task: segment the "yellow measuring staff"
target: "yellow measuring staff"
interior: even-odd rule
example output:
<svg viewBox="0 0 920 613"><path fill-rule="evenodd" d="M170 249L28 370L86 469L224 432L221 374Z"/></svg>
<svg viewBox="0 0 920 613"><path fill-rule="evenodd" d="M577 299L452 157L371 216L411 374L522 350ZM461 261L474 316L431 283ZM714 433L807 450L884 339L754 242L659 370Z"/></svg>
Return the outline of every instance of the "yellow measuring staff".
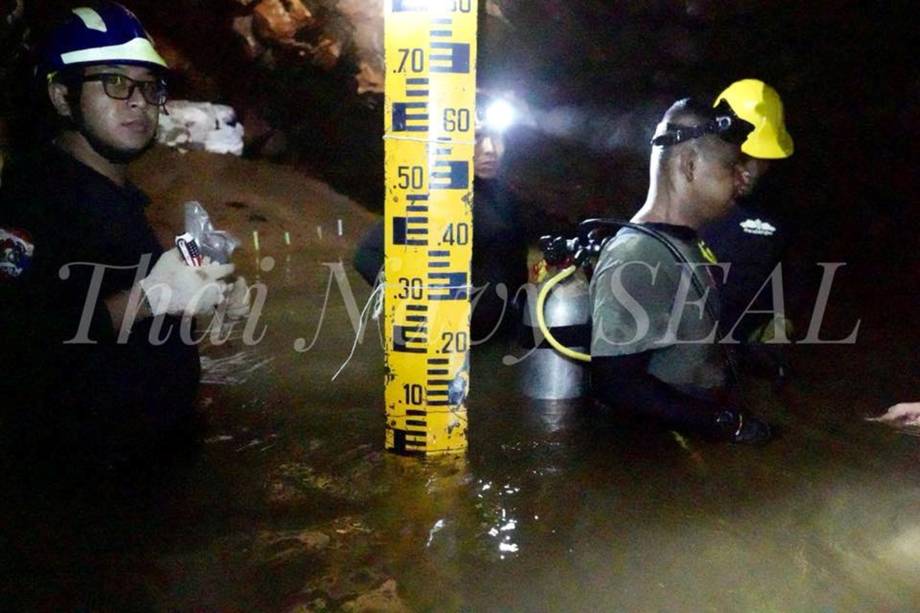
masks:
<svg viewBox="0 0 920 613"><path fill-rule="evenodd" d="M386 0L385 21L386 100L385 115L385 163L386 167L384 309L386 390L386 448L397 453L427 455L466 451L467 441L466 397L469 390L469 374L473 155L475 139L475 77L477 2L473 0Z"/></svg>

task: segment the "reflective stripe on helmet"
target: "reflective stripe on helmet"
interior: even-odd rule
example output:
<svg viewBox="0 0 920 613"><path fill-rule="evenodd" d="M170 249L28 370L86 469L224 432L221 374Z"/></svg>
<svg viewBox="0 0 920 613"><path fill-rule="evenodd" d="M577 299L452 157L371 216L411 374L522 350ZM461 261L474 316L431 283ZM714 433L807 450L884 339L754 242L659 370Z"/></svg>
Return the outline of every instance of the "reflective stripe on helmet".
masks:
<svg viewBox="0 0 920 613"><path fill-rule="evenodd" d="M88 29L96 30L104 33L108 31L105 22L99 13L93 9L88 7L79 7L72 9L72 12L80 18Z"/></svg>
<svg viewBox="0 0 920 613"><path fill-rule="evenodd" d="M61 60L64 65L108 62L121 63L138 62L154 64L167 68L165 60L159 55L148 39L136 38L124 44L80 50L61 54Z"/></svg>
<svg viewBox="0 0 920 613"><path fill-rule="evenodd" d="M156 51L154 42L133 13L122 5L108 0L100 0L91 7L84 6L71 9L65 18L50 34L42 50L41 59L38 70L47 74L75 65L87 65L95 63L141 65L156 69L169 68L162 56Z"/></svg>

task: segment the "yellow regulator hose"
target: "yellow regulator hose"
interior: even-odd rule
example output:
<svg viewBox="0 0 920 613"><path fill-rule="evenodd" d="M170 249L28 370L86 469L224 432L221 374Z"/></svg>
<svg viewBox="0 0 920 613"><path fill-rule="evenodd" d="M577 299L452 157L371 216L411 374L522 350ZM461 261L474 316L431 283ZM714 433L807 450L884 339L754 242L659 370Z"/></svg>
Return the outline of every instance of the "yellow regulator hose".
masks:
<svg viewBox="0 0 920 613"><path fill-rule="evenodd" d="M546 299L553 287L572 275L578 268L574 265L570 265L555 276L549 279L541 289L538 295L536 306L536 316L538 325L540 330L553 348L563 355L572 359L585 362L591 362L591 355L576 351L562 344L553 337L545 322L544 311L544 307Z"/></svg>

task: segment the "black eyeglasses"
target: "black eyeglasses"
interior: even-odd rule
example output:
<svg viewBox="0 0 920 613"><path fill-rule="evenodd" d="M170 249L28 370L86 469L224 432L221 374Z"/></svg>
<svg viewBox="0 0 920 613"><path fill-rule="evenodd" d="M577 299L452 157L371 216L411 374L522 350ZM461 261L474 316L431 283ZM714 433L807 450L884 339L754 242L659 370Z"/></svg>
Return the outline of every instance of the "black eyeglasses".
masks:
<svg viewBox="0 0 920 613"><path fill-rule="evenodd" d="M655 146L668 147L709 134L714 134L724 141L736 145L740 145L744 143L748 136L754 129L754 125L738 117L724 99L714 110L715 116L709 121L697 126L685 126L674 124L667 124L665 132L652 139L651 144Z"/></svg>
<svg viewBox="0 0 920 613"><path fill-rule="evenodd" d="M133 96L135 88L139 88L143 97L147 103L158 106L164 105L167 99L167 86L165 80L161 79L147 80L137 80L118 73L100 73L82 77L83 82L94 81L101 81L106 96L118 100L128 100Z"/></svg>

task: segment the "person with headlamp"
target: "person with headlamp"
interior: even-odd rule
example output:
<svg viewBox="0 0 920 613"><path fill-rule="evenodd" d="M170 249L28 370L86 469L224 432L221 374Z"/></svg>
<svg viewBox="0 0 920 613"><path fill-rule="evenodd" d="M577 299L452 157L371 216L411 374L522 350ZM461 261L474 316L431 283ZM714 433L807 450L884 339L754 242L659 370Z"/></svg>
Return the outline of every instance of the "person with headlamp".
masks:
<svg viewBox="0 0 920 613"><path fill-rule="evenodd" d="M6 166L0 196L0 244L9 245L0 268L0 345L8 354L1 393L5 410L0 419L4 426L19 427L10 439L47 438L68 462L80 455L105 461L142 457L149 450L173 443L195 423L195 404L200 375L198 348L180 334L195 315L211 313L224 299L224 278L234 266L208 263L195 269L187 265L176 249L163 249L146 217L147 197L127 179L128 165L153 145L160 111L166 100L166 65L143 26L129 10L115 2L101 1L70 9L49 33L36 73L40 96L57 126L53 140Z"/></svg>
<svg viewBox="0 0 920 613"><path fill-rule="evenodd" d="M505 132L515 123L515 109L508 101L478 92L475 131L473 206L472 303L471 325L472 343L478 344L510 332L519 317L513 302L517 292L527 281L527 262L528 236L522 225L520 202L501 181L502 163L505 152ZM384 257L384 226L382 221L369 230L361 242L354 257L355 268L369 284L374 285L382 273Z"/></svg>
<svg viewBox="0 0 920 613"><path fill-rule="evenodd" d="M713 256L697 235L700 228L729 214L741 185L737 170L742 155L739 147L752 128L724 107L715 109L686 98L672 105L656 128L650 162L650 183L646 201L630 221L640 228L622 228L602 249L590 287L592 310L591 373L594 396L605 403L630 414L654 419L669 428L738 443L758 443L767 440L772 433L766 423L746 413L732 394L732 358L718 342L719 306Z"/></svg>
<svg viewBox="0 0 920 613"><path fill-rule="evenodd" d="M723 319L734 327L732 337L740 342L741 355L746 364L765 367L769 373L781 377L786 375L785 359L779 344L765 343L775 335L774 325L779 325L787 335L791 328L791 321L781 312L769 313L777 307L771 303L772 294L768 287L761 291L783 257L789 238L789 227L783 221L782 213L768 201L774 189L760 185L774 161L789 158L794 153L794 142L786 128L783 102L774 88L758 79L744 79L732 83L716 98L714 105L728 106L735 115L755 127L741 145L742 158L738 168L740 185L738 204L729 215L704 228L702 234L720 261L731 265L721 290Z"/></svg>

